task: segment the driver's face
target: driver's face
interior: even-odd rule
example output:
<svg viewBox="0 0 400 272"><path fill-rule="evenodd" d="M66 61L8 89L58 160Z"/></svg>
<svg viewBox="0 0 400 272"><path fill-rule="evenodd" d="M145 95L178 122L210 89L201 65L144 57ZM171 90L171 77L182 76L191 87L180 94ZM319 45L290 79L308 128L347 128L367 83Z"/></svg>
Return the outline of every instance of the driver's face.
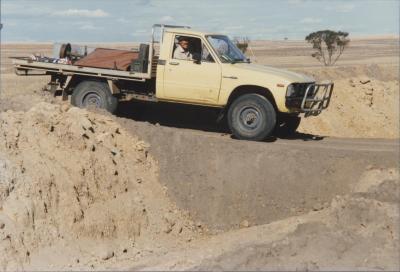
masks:
<svg viewBox="0 0 400 272"><path fill-rule="evenodd" d="M189 46L189 42L184 40L182 41L179 42L179 43L181 47L185 50L187 50Z"/></svg>

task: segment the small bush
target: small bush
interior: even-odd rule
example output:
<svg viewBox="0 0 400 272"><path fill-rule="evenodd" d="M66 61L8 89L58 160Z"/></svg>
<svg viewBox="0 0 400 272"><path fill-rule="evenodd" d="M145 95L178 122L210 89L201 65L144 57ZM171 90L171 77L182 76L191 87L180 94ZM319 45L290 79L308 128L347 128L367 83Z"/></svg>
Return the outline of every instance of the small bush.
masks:
<svg viewBox="0 0 400 272"><path fill-rule="evenodd" d="M345 48L346 48L350 41L347 37L348 37L349 33L340 31L336 32L331 30L324 30L320 31L314 32L306 36L305 40L313 45L313 49L316 51L311 55L322 63L326 66L334 65L342 54Z"/></svg>

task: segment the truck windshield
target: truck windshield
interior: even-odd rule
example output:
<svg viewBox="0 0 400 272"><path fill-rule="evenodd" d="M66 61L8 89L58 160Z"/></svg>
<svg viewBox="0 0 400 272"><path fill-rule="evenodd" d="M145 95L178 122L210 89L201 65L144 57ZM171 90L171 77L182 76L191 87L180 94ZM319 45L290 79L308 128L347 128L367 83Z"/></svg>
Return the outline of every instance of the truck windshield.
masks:
<svg viewBox="0 0 400 272"><path fill-rule="evenodd" d="M218 55L218 56L222 62L226 63L231 62L229 63L244 62L249 62L245 56L243 54L240 49L238 49L234 43L226 36L222 35L209 35L211 36L207 36L207 39Z"/></svg>

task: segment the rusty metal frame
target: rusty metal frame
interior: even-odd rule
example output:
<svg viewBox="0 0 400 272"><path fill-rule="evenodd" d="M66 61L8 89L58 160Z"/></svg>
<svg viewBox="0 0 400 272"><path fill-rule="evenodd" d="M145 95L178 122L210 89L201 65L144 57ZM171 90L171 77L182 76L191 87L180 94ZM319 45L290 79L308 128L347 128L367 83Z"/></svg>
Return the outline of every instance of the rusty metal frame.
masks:
<svg viewBox="0 0 400 272"><path fill-rule="evenodd" d="M41 74L34 74L41 70L44 73L42 75L51 74L58 74L67 76L74 75L82 75L87 76L104 78L111 79L119 79L135 81L143 81L150 78L149 75L151 76L151 71L148 73L134 73L123 71L119 71L108 69L95 68L74 66L73 65L46 63L29 60L25 58L13 58L13 63L15 67L15 71L17 75L39 75Z"/></svg>

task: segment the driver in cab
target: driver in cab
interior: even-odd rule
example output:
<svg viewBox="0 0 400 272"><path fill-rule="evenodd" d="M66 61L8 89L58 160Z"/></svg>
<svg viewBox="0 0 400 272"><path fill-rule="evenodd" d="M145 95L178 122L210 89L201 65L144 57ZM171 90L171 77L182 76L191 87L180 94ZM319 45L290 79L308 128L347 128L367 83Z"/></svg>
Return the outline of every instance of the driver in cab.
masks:
<svg viewBox="0 0 400 272"><path fill-rule="evenodd" d="M187 60L193 60L193 56L189 49L190 44L189 43L189 39L186 37L182 36L178 38L178 43L176 49L174 50L173 57L174 59Z"/></svg>

